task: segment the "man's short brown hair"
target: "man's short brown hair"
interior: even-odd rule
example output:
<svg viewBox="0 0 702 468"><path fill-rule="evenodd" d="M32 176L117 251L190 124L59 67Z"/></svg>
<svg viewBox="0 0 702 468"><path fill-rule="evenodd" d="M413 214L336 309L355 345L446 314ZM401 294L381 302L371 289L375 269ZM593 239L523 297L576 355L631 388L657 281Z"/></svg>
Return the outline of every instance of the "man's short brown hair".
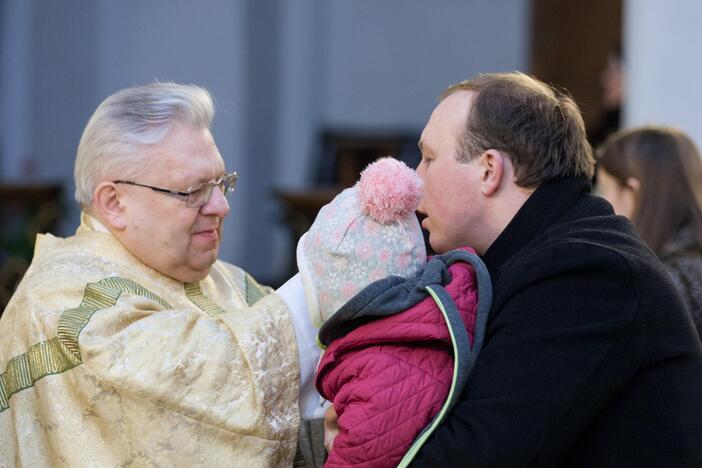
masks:
<svg viewBox="0 0 702 468"><path fill-rule="evenodd" d="M459 136L457 160L467 162L477 157L487 150L492 149L505 153L513 164L517 185L524 187L536 187L546 180L583 175L592 178L595 164L591 147L587 139L584 123L579 108L570 95L523 73L504 73L482 74L473 79L464 81L447 88L441 96L442 100L454 92L465 90L474 92L474 96L463 134Z"/></svg>

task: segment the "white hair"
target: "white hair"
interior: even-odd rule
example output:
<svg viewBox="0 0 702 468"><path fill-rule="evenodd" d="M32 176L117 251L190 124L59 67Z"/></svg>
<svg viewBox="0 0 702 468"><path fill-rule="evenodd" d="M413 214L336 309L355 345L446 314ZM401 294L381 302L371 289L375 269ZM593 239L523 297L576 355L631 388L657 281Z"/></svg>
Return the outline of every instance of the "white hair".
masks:
<svg viewBox="0 0 702 468"><path fill-rule="evenodd" d="M74 169L75 189L75 199L86 210L92 205L93 193L97 185L104 180L134 178L143 168L143 151L139 151L141 146L160 143L166 136L174 123L182 123L198 128L209 128L214 115L214 107L212 98L208 91L198 86L158 82L150 84L132 87L120 91L108 97L98 106L85 127L77 151Z"/></svg>

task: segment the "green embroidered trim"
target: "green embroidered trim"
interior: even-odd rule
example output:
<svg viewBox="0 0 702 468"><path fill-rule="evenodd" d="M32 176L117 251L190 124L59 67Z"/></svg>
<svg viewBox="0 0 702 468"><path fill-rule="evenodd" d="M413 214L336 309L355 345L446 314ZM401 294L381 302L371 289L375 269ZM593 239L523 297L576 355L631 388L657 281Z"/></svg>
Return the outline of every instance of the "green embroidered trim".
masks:
<svg viewBox="0 0 702 468"><path fill-rule="evenodd" d="M192 302L199 308L212 317L219 315L226 311L206 296L202 291L199 283L186 283L184 287L186 295L191 302Z"/></svg>
<svg viewBox="0 0 702 468"><path fill-rule="evenodd" d="M74 368L83 362L78 343L80 333L95 312L115 305L121 294L126 293L148 298L164 308L171 308L168 303L134 281L118 277L110 277L95 283L88 283L84 291L83 299L78 307L64 311L59 318L57 337L32 345L26 353L12 357L8 362L5 372L0 375L0 412L9 408L9 400L11 396L20 391L33 386L39 380L47 375L58 374Z"/></svg>
<svg viewBox="0 0 702 468"><path fill-rule="evenodd" d="M252 306L254 304L263 297L267 295L271 292L270 288L262 286L251 276L247 273L245 273L245 283L246 301L248 306Z"/></svg>
<svg viewBox="0 0 702 468"><path fill-rule="evenodd" d="M26 353L11 358L7 365L6 371L0 377L0 412L9 408L9 398L14 394L22 390L33 386L35 382L46 375L57 374L74 367L81 363L57 338L35 344Z"/></svg>
<svg viewBox="0 0 702 468"><path fill-rule="evenodd" d="M131 280L119 277L110 277L95 283L88 283L84 292L84 298L78 307L64 311L58 321L58 338L78 359L82 360L78 344L78 336L95 312L102 309L114 306L122 293L127 293L147 298L152 300L164 308L170 308L169 304L139 284Z"/></svg>

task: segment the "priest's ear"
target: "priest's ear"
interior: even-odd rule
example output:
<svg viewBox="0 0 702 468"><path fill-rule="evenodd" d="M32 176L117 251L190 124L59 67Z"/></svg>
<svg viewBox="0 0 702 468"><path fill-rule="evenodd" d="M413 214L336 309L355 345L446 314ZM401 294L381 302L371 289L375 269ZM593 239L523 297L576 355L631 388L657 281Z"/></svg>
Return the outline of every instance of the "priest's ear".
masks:
<svg viewBox="0 0 702 468"><path fill-rule="evenodd" d="M127 224L125 206L123 203L123 196L118 189L117 184L109 181L103 181L94 189L92 206L94 214L110 229L120 230L124 230Z"/></svg>

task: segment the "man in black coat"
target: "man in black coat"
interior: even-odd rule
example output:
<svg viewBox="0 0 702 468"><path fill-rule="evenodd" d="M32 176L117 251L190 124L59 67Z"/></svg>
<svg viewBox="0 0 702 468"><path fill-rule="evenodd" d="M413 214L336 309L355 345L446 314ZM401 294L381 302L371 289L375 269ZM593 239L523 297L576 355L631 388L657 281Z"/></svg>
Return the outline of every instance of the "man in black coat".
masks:
<svg viewBox="0 0 702 468"><path fill-rule="evenodd" d="M531 467L565 466L600 467L702 467L702 350L690 317L661 265L624 218L615 216L608 202L589 194L594 162L579 110L571 98L524 74L486 74L447 89L424 130L420 143L423 158L417 170L424 182L424 194L420 208L427 216L422 225L430 232L430 244L438 253L466 245L475 248L487 266L494 286L493 301L483 348L460 400L417 456L414 466ZM333 426L334 415L329 413L326 424Z"/></svg>

